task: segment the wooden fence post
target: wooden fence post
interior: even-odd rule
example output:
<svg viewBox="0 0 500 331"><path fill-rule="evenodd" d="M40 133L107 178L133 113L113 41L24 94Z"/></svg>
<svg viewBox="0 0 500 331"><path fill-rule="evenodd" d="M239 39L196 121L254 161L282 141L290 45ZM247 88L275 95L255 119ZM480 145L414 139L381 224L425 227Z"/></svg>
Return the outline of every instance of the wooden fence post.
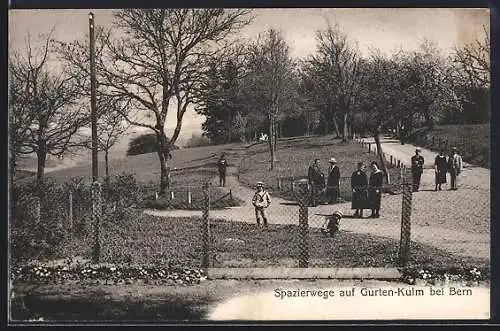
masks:
<svg viewBox="0 0 500 331"><path fill-rule="evenodd" d="M71 191L69 193L69 200L68 221L68 230L69 234L72 234L73 224L73 195Z"/></svg>
<svg viewBox="0 0 500 331"><path fill-rule="evenodd" d="M401 224L401 232L399 254L399 263L401 267L405 267L409 259L410 247L411 221L412 197L412 187L411 183L407 183L403 174L403 190L402 201Z"/></svg>
<svg viewBox="0 0 500 331"><path fill-rule="evenodd" d="M98 181L92 182L92 215L93 237L92 259L92 263L99 263L100 259L100 223L102 215L102 190L101 185Z"/></svg>
<svg viewBox="0 0 500 331"><path fill-rule="evenodd" d="M208 268L210 265L210 257L209 259L211 249L210 240L210 232L209 215L210 203L209 184L205 183L203 186L203 203L202 226L202 255L201 268Z"/></svg>
<svg viewBox="0 0 500 331"><path fill-rule="evenodd" d="M39 196L35 197L35 202L34 200L35 208L35 225L39 224L41 221L41 200Z"/></svg>
<svg viewBox="0 0 500 331"><path fill-rule="evenodd" d="M299 268L308 268L309 262L309 236L308 213L308 208L305 203L301 203L299 211Z"/></svg>

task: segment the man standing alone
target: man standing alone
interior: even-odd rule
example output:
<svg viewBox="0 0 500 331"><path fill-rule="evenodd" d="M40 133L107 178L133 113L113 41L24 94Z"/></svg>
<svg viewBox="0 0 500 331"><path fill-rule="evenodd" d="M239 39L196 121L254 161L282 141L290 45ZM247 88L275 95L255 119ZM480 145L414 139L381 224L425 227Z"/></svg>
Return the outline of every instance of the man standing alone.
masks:
<svg viewBox="0 0 500 331"><path fill-rule="evenodd" d="M411 162L411 167L413 183L413 192L418 192L419 190L420 183L421 177L423 172L424 160L423 156L420 155L421 149L417 148L413 157L412 155Z"/></svg>
<svg viewBox="0 0 500 331"><path fill-rule="evenodd" d="M450 173L451 185L450 190L456 190L458 189L457 184L458 175L462 172L463 168L463 164L461 156L458 154L457 149L458 148L454 147L452 149L452 155L449 157L448 162L448 166Z"/></svg>
<svg viewBox="0 0 500 331"><path fill-rule="evenodd" d="M222 153L222 154L217 164L218 165L219 177L219 182L220 186L225 186L226 178L227 161L225 158L225 153Z"/></svg>

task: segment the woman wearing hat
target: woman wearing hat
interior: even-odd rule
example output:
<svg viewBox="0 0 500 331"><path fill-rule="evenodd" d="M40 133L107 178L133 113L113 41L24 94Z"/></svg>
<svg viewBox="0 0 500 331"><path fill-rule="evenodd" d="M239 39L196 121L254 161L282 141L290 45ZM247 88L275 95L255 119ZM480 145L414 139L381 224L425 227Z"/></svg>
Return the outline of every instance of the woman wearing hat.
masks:
<svg viewBox="0 0 500 331"><path fill-rule="evenodd" d="M421 150L422 149L418 148L415 150L415 154L411 159L411 168L413 184L413 192L418 192L419 190L421 178L423 171L424 163L424 159L422 155L420 155Z"/></svg>
<svg viewBox="0 0 500 331"><path fill-rule="evenodd" d="M441 190L441 185L445 183L446 183L447 179L446 180L446 175L448 167L448 162L443 150L441 150L439 154L436 156L434 165L435 169L435 191L440 190Z"/></svg>
<svg viewBox="0 0 500 331"><path fill-rule="evenodd" d="M352 203L351 208L356 210L354 217L363 217L363 209L366 208L366 204L368 192L367 193L368 183L368 178L366 174L363 170L363 162L357 162L357 170L352 173L351 179L352 199Z"/></svg>
<svg viewBox="0 0 500 331"><path fill-rule="evenodd" d="M260 225L260 218L262 218L264 226L267 227L268 223L267 218L265 214L265 209L269 207L270 203L271 203L269 194L264 188L264 183L260 181L257 184L257 190L254 195L252 201L253 206L254 204L257 225Z"/></svg>
<svg viewBox="0 0 500 331"><path fill-rule="evenodd" d="M336 164L336 160L332 157L329 161L330 164L329 169L329 173L327 181L327 187L326 194L328 198L328 204L332 204L336 202L339 195L340 177L340 172L338 167Z"/></svg>
<svg viewBox="0 0 500 331"><path fill-rule="evenodd" d="M370 175L369 182L369 199L371 207L371 213L370 218L378 218L380 210L381 202L381 198L383 182L383 172L380 170L376 161L373 161L371 164L372 171Z"/></svg>

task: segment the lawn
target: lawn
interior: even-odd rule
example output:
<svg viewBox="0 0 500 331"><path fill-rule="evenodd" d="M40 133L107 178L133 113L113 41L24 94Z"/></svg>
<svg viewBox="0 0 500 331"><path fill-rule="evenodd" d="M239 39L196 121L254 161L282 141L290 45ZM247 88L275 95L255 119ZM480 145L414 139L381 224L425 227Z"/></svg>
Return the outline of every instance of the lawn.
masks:
<svg viewBox="0 0 500 331"><path fill-rule="evenodd" d="M490 138L491 129L490 124L470 124L466 125L455 125L437 126L431 130L425 129L421 129L414 132L410 138L410 140L415 142L417 145L428 148L432 150L437 151L444 149L448 152L451 147L457 147L464 160L464 161L487 168L491 168L491 162L490 155L491 151Z"/></svg>
<svg viewBox="0 0 500 331"><path fill-rule="evenodd" d="M110 264L151 265L199 267L201 262L202 236L202 221L200 217L166 218L147 215L136 209L126 208L116 210L103 220L101 226L101 262ZM283 266L298 267L297 259L298 253L298 225L269 225L268 229L259 228L254 224L216 220L211 220L211 228L213 247L213 266L242 266L246 267L267 266ZM398 241L369 235L354 234L341 231L335 239L323 236L317 229L311 228L309 234L310 260L312 266L331 267L393 267L397 265L397 255ZM410 265L423 266L431 266L439 269L463 264L478 266L488 266L488 261L471 258L457 258L446 252L424 245L413 243ZM81 235L74 235L72 239L63 243L55 255L46 257L50 259L61 259L78 256L90 258L92 245L88 233Z"/></svg>
<svg viewBox="0 0 500 331"><path fill-rule="evenodd" d="M134 176L146 200L144 207L163 209L201 209L203 194L202 188L203 184L211 181L217 174L217 161L222 152L239 146L238 144L221 145L172 150L172 159L169 164L172 170L171 175L171 187L166 197L155 202L155 192L159 191L160 168L157 155L153 153L139 155L110 160L110 172L111 176L130 174ZM91 169L90 164L76 166L53 171L46 173L46 177L60 183L64 183L73 178L83 178L89 185L91 177ZM213 186L210 190L211 199L218 202L211 204L212 209L240 205L241 201L229 195L229 190ZM16 181L18 183L24 183L34 180L34 176L28 176L29 173L22 171ZM101 157L99 164L99 173L102 177L104 173L104 163ZM191 203L188 203L188 193L191 197Z"/></svg>
<svg viewBox="0 0 500 331"><path fill-rule="evenodd" d="M321 160L320 166L327 177L329 158L334 157L340 170L340 193L343 200L350 201L352 194L350 183L351 174L355 171L358 162L363 162L368 176L370 171L369 165L373 161L380 163L379 158L375 155L370 153L360 145L351 142L343 143L340 139L336 139L332 136L320 136L312 138L283 139L278 141L277 162L275 169L269 171L269 152L267 144L260 144L250 147L240 166L239 179L245 185L253 187L257 181L264 181L268 189L276 196L291 200L296 199L291 189L291 178L295 179L307 178L308 168L317 157ZM386 190L398 191L398 183L401 183L400 169L393 168L389 170L392 185L387 185ZM278 177L285 177L280 190L278 186Z"/></svg>

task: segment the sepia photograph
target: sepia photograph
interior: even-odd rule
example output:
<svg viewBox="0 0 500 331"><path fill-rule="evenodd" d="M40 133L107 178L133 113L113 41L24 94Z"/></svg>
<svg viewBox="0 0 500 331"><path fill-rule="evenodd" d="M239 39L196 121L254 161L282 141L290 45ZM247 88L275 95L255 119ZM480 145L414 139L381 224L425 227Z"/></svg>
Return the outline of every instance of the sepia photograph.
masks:
<svg viewBox="0 0 500 331"><path fill-rule="evenodd" d="M292 321L385 321L486 321L490 319L491 260L490 255L491 82L490 8L128 8L124 9L9 9L8 14L8 325L147 324Z"/></svg>

